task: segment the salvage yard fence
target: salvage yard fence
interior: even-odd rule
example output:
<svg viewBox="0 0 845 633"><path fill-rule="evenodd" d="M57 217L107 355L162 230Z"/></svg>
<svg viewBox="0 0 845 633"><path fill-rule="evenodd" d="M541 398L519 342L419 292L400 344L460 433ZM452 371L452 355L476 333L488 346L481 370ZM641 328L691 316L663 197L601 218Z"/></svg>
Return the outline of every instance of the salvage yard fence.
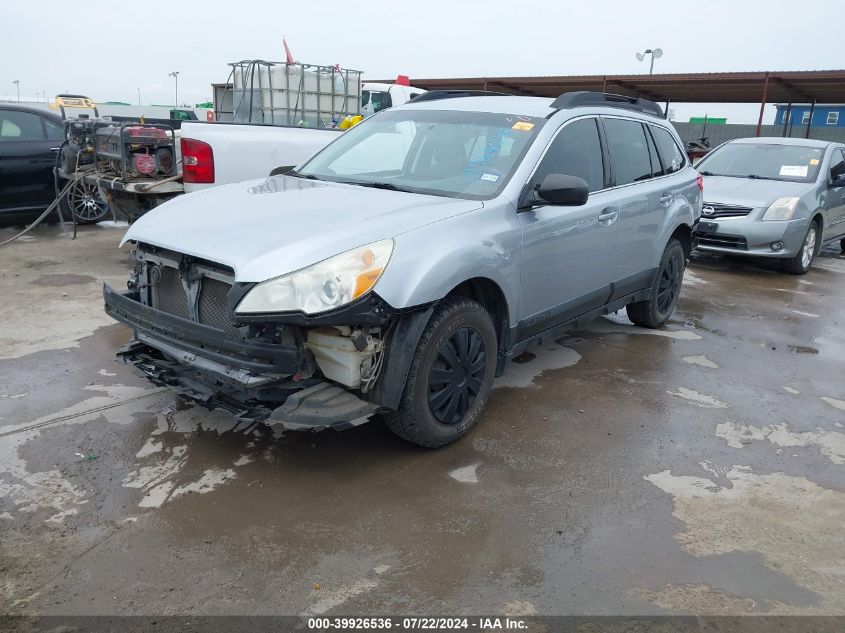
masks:
<svg viewBox="0 0 845 633"><path fill-rule="evenodd" d="M720 144L733 139L751 137L756 135L756 124L708 124L705 129L704 125L697 123L688 123L672 122L685 145L691 141L697 141L704 135L714 148ZM828 128L810 127L809 139L845 142L845 128ZM762 125L760 136L784 137L784 130L782 125ZM795 138L804 138L806 129L802 126L794 126L788 136Z"/></svg>

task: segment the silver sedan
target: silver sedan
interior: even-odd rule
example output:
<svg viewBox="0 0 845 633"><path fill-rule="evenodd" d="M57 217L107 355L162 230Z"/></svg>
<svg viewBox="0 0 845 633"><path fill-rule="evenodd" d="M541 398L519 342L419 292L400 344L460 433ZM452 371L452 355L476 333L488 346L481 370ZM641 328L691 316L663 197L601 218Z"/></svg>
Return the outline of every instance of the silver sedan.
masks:
<svg viewBox="0 0 845 633"><path fill-rule="evenodd" d="M824 242L838 240L845 251L845 145L824 141L788 138L745 138L725 143L706 156L696 166L704 178L704 205L696 239L697 249L745 256L779 258L785 271L795 274L806 274Z"/></svg>

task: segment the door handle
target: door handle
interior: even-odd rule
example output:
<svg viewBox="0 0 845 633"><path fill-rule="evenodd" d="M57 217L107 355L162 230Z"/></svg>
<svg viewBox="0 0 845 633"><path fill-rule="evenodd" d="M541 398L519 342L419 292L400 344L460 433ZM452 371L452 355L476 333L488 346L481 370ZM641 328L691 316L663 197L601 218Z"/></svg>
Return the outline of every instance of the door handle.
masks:
<svg viewBox="0 0 845 633"><path fill-rule="evenodd" d="M52 147L48 149L53 152L57 152L62 148L58 147Z"/></svg>
<svg viewBox="0 0 845 633"><path fill-rule="evenodd" d="M605 225L610 225L616 220L618 216L618 212L613 208L604 208L597 218L599 222Z"/></svg>
<svg viewBox="0 0 845 633"><path fill-rule="evenodd" d="M666 192L661 195L659 201L662 206L669 206L673 200L673 194Z"/></svg>

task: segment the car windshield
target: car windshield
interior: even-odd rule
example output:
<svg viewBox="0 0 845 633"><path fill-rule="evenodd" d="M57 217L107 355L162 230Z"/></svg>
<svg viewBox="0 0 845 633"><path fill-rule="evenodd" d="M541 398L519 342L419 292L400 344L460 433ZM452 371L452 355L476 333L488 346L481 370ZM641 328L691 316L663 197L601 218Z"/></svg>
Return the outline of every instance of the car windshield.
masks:
<svg viewBox="0 0 845 633"><path fill-rule="evenodd" d="M322 180L450 197L474 199L491 199L502 190L545 121L542 117L534 117L480 112L398 109L385 111L352 128L306 163L295 175Z"/></svg>
<svg viewBox="0 0 845 633"><path fill-rule="evenodd" d="M824 152L823 148L798 145L787 145L756 143L728 143L708 155L696 165L696 169L705 176L727 176L741 178L755 178L799 182L813 182L817 178Z"/></svg>

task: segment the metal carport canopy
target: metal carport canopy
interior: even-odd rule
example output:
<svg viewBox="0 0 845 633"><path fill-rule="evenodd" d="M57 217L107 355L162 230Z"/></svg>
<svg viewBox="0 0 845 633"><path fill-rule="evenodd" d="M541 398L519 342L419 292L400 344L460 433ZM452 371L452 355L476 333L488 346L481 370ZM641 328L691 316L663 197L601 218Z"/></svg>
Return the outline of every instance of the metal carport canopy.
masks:
<svg viewBox="0 0 845 633"><path fill-rule="evenodd" d="M411 79L412 86L430 90L461 89L488 90L520 95L554 97L566 92L582 90L608 92L642 97L656 101L750 103L780 102L789 103L845 103L845 70L696 73L639 75L540 76L534 77L490 77Z"/></svg>

